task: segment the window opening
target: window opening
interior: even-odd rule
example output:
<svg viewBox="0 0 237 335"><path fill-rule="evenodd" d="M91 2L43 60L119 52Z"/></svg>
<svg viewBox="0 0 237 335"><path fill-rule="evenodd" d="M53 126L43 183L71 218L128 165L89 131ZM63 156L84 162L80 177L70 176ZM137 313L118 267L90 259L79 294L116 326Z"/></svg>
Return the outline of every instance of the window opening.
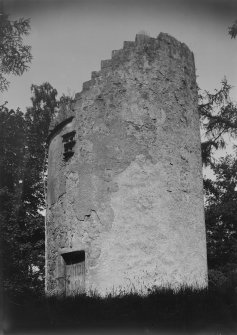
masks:
<svg viewBox="0 0 237 335"><path fill-rule="evenodd" d="M64 154L63 152L64 160L68 161L67 160L71 157L72 157L74 153L73 148L76 142L75 139L75 131L70 132L62 136L64 145Z"/></svg>

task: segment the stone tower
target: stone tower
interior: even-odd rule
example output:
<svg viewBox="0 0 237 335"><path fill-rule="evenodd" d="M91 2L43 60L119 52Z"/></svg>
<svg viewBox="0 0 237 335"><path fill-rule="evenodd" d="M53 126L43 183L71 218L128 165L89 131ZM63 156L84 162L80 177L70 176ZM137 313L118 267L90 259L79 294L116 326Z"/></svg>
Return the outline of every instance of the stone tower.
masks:
<svg viewBox="0 0 237 335"><path fill-rule="evenodd" d="M197 105L197 89L193 54L187 46L166 34L162 33L156 39L140 34L136 36L135 42L124 42L124 49L112 51L112 59L101 61L101 71L93 72L91 80L84 83L82 92L77 94L73 103L62 108L50 127L47 205L46 240L46 293L51 294L65 293L68 295L83 291L95 290L102 295L112 291L116 293L121 289L126 291L135 290L143 293L154 286L168 286L175 288L185 285L198 288L207 286L207 269L202 174L199 121Z"/></svg>

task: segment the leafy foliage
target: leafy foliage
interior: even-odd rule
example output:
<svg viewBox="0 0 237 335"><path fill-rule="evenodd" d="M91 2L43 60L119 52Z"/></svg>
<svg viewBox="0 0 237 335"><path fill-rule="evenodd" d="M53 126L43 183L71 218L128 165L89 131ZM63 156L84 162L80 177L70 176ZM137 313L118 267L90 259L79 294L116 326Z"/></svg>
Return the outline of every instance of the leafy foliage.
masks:
<svg viewBox="0 0 237 335"><path fill-rule="evenodd" d="M25 148L25 124L23 114L19 110L15 111L7 109L6 105L1 105L0 110L0 167L1 174L0 183L1 223L1 263L3 271L4 281L4 288L10 290L15 287L19 287L19 282L29 284L28 278L25 274L27 273L27 257L25 262L22 261L26 255L25 250L25 246L23 237L26 233L24 228L25 224L23 217L22 188L23 190L22 180L24 172Z"/></svg>
<svg viewBox="0 0 237 335"><path fill-rule="evenodd" d="M28 35L30 28L30 23L29 19L24 19L22 18L18 20L12 21L9 20L9 16L4 13L0 13L0 91L4 91L8 88L9 84L8 80L6 79L6 75L12 74L15 75L21 75L28 69L28 65L32 59L31 51L31 47L23 44L23 36Z"/></svg>
<svg viewBox="0 0 237 335"><path fill-rule="evenodd" d="M44 241L45 237L44 226L44 217L41 212L45 207L44 184L45 179L47 154L45 156L46 142L50 121L59 102L56 100L57 92L49 83L45 83L39 86L32 84L32 107L29 107L25 115L19 111L8 110L6 104L1 106L0 111L0 135L1 145L0 160L1 176L0 191L1 213L2 249L2 267L4 271L3 276L4 289L10 292L20 292L30 288L37 290L43 290L44 286Z"/></svg>
<svg viewBox="0 0 237 335"><path fill-rule="evenodd" d="M236 154L226 156L218 161L214 159L215 150L226 147L226 140L236 139L237 131L237 105L230 98L230 93L231 87L225 78L221 84L221 88L213 94L207 91L199 95L199 109L202 131L204 134L204 140L202 143L202 155L204 165L209 165L212 169L215 179L204 179L204 189L206 197L205 210L205 214L207 233L207 244L209 275L212 279L212 282L225 282L233 279L235 287L237 284L237 274L236 270L237 262L237 198L237 159ZM232 38L235 38L237 34L237 20L229 29L229 33Z"/></svg>
<svg viewBox="0 0 237 335"><path fill-rule="evenodd" d="M43 210L45 207L45 201L44 186L45 174L47 170L47 160L46 141L48 134L49 126L59 102L56 100L57 92L50 84L46 82L41 85L32 85L31 89L32 95L32 106L28 108L25 117L27 132L27 140L29 156L25 170L25 196L31 207L35 205L34 210L36 211L40 209Z"/></svg>
<svg viewBox="0 0 237 335"><path fill-rule="evenodd" d="M224 79L221 84L221 88L219 90L215 90L214 94L209 93L208 91L204 91L204 93L199 95L199 111L201 123L202 130L204 134L205 139L202 143L202 153L203 163L206 165L213 165L213 148L215 152L215 150L225 147L225 136L228 135L229 137L236 138L237 132L237 105L231 101L229 93L230 95L231 86L228 84L226 79Z"/></svg>
<svg viewBox="0 0 237 335"><path fill-rule="evenodd" d="M237 159L236 155L229 155L217 161L214 157L215 151L226 146L226 142L231 139L236 139L237 131L237 107L235 103L231 101L230 96L231 86L224 79L221 84L221 88L213 94L206 91L199 95L199 110L202 129L204 136L204 140L202 143L202 151L203 163L210 166L214 175L214 179L204 179L204 188L206 201L205 206L205 215L207 234L207 242L208 262L209 272L215 274L219 279L215 281L220 281L220 278L228 278L235 276L235 281L237 286L237 277L234 270L237 265L237 249L236 245L237 239L237 191L236 187L237 183Z"/></svg>
<svg viewBox="0 0 237 335"><path fill-rule="evenodd" d="M23 172L24 140L25 142L25 126L23 114L20 110L15 111L13 110L8 110L6 103L0 106L0 144L1 142L0 151L0 172L1 170L0 187L2 188L7 186L11 192L16 187Z"/></svg>
<svg viewBox="0 0 237 335"><path fill-rule="evenodd" d="M216 179L215 181L210 181L211 188L206 188L206 222L207 232L208 254L209 267L217 269L225 273L233 272L237 267L237 187L237 162L236 157L229 155L227 157L223 158L217 163L213 167Z"/></svg>

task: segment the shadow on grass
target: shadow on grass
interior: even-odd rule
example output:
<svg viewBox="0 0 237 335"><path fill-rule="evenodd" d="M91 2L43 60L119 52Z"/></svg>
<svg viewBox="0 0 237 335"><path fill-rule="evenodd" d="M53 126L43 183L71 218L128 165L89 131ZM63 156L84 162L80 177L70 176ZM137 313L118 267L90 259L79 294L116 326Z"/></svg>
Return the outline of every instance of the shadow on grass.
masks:
<svg viewBox="0 0 237 335"><path fill-rule="evenodd" d="M179 333L220 334L237 334L237 303L235 290L232 286L222 290L215 288L207 290L196 290L184 288L177 292L167 289L158 289L150 292L146 297L133 293L114 296L110 295L104 298L94 295L90 297L82 294L74 297L54 297L36 296L29 292L22 295L5 298L4 311L4 323L5 333L28 334L65 334L78 333L80 329L80 334L87 333L104 333L123 332L136 333L143 332L169 334Z"/></svg>

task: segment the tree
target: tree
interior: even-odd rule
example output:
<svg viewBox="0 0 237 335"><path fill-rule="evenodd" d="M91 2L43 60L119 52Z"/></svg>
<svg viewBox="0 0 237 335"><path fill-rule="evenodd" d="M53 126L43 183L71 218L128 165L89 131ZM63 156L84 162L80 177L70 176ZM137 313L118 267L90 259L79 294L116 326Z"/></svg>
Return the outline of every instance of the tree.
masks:
<svg viewBox="0 0 237 335"><path fill-rule="evenodd" d="M57 101L57 91L47 82L40 85L32 85L31 89L32 95L31 100L33 105L28 108L24 115L20 110L15 111L7 109L6 104L0 106L0 167L1 171L0 188L0 196L1 212L0 217L1 223L1 240L2 248L1 260L4 278L3 277L4 288L8 293L13 294L20 292L25 292L30 289L43 292L44 288L44 267L45 263L44 252L45 228L44 216L42 213L46 206L45 201L45 186L47 171L47 144L46 144L50 123L58 109L58 105L70 103L72 99L64 95Z"/></svg>
<svg viewBox="0 0 237 335"><path fill-rule="evenodd" d="M30 28L30 20L22 18L18 20L10 21L8 15L2 12L0 15L0 80L0 91L2 92L8 88L9 84L8 80L6 79L6 75L12 74L15 75L21 75L28 69L28 65L32 59L31 51L31 47L23 44L23 36L28 35Z"/></svg>
<svg viewBox="0 0 237 335"><path fill-rule="evenodd" d="M201 127L204 133L204 140L202 143L202 156L204 165L208 165L213 166L214 163L213 158L213 152L220 148L224 148L226 143L225 138L226 134L231 138L236 138L237 132L237 105L231 101L230 97L230 93L231 87L225 78L221 83L221 87L219 90L215 90L215 93L211 94L210 92L206 91L199 93L199 110L201 125Z"/></svg>
<svg viewBox="0 0 237 335"><path fill-rule="evenodd" d="M221 83L221 88L217 90L212 95L209 91L199 92L199 111L202 129L205 135L205 139L202 143L202 156L204 165L213 165L213 149L224 148L225 146L225 135L228 135L232 138L236 138L237 132L237 105L231 101L230 96L231 84L230 86L225 78ZM237 35L237 19L229 28L228 34L234 39Z"/></svg>
<svg viewBox="0 0 237 335"><path fill-rule="evenodd" d="M16 111L7 109L6 103L0 106L0 144L1 142L0 151L0 170L1 174L0 183L0 188L8 187L9 191L13 191L18 183L22 176L23 170L24 144L25 140L25 127L24 116L22 112L18 109Z"/></svg>
<svg viewBox="0 0 237 335"><path fill-rule="evenodd" d="M214 159L215 151L226 146L226 140L236 139L237 131L237 105L230 98L230 93L231 87L225 78L221 84L221 88L212 94L207 91L199 95L199 110L202 130L204 134L204 140L202 143L202 150L203 164L211 167L214 174L214 179L204 179L205 203L205 216L207 235L207 250L209 274L210 283L214 283L214 285L225 285L228 283L236 286L237 280L236 268L237 264L237 210L237 191L236 187L237 183L237 159L236 155L229 155L219 160Z"/></svg>
<svg viewBox="0 0 237 335"><path fill-rule="evenodd" d="M207 251L208 257L209 279L218 285L229 280L236 286L237 280L236 268L237 264L237 187L237 159L236 155L229 155L217 161L213 158L213 154L217 149L226 147L226 136L229 139L236 139L237 131L237 107L236 103L232 102L229 95L231 87L224 78L220 89L216 90L214 94L206 91L199 95L199 110L202 127L205 139L202 143L202 155L204 165L209 165L214 173L215 179L204 179L204 189L206 198L205 205L205 217L207 233ZM237 20L228 30L230 37L235 38L237 34Z"/></svg>
<svg viewBox="0 0 237 335"><path fill-rule="evenodd" d="M24 196L31 205L31 209L34 205L35 210L44 209L45 207L44 181L47 168L47 162L46 141L48 134L50 123L55 113L58 103L56 97L58 92L47 82L40 85L32 85L31 89L32 93L32 107L27 108L25 116L27 131L27 140L29 156L27 161L27 165L25 170L24 187Z"/></svg>
<svg viewBox="0 0 237 335"><path fill-rule="evenodd" d="M45 207L44 184L47 158L46 151L46 140L50 123L59 102L56 100L57 92L49 83L45 83L39 86L32 84L32 107L28 108L25 114L19 111L8 110L6 105L1 106L0 113L0 138L1 142L0 163L1 172L0 197L1 207L2 255L3 280L5 290L9 293L25 292L26 290L31 289L43 291L44 287L44 242L45 236L44 217L41 212Z"/></svg>
<svg viewBox="0 0 237 335"><path fill-rule="evenodd" d="M1 268L3 276L3 284L5 289L10 290L19 287L19 282L28 284L27 276L24 275L27 273L27 264L21 261L23 259L22 240L22 234L24 234L24 224L22 216L22 186L21 182L24 174L25 140L25 123L23 113L19 111L9 110L4 103L0 108L0 169L1 173L0 184L0 196L1 212L0 216L1 232Z"/></svg>
<svg viewBox="0 0 237 335"><path fill-rule="evenodd" d="M211 181L212 188L207 190L206 191L206 221L207 233L208 259L209 267L213 269L217 269L225 273L235 270L237 266L237 187L236 189L237 181L237 160L234 156L228 155L213 166L216 179L215 181Z"/></svg>

